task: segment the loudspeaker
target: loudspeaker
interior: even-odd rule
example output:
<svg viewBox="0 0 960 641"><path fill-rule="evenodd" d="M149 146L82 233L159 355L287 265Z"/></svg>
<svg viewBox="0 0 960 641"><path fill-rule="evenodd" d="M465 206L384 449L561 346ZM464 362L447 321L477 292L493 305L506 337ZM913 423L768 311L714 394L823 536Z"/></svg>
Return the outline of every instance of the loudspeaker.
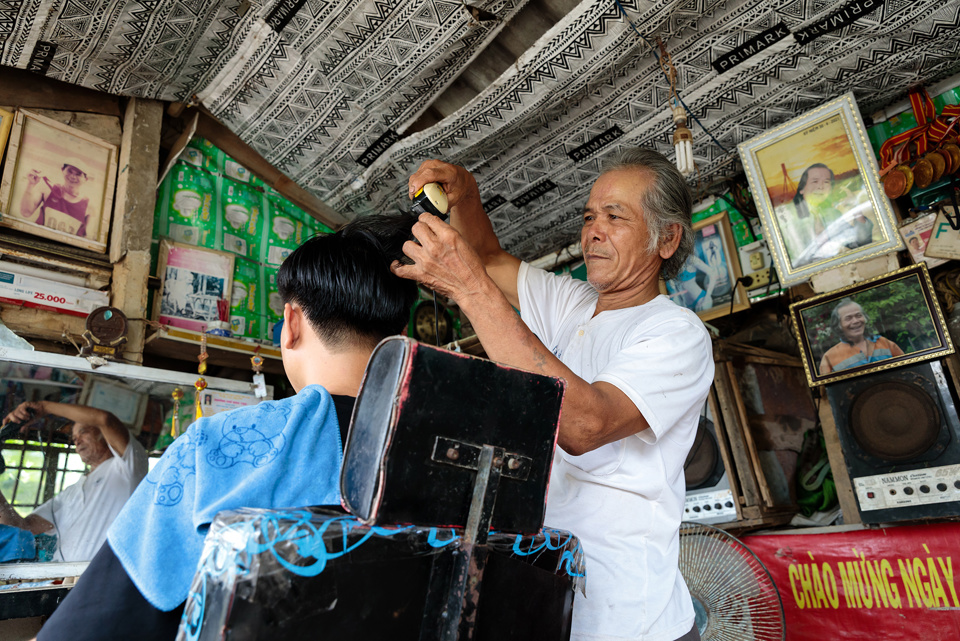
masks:
<svg viewBox="0 0 960 641"><path fill-rule="evenodd" d="M847 380L827 386L827 394L836 421L839 438L864 524L960 515L960 427L953 393L941 361L931 361Z"/></svg>
<svg viewBox="0 0 960 641"><path fill-rule="evenodd" d="M703 523L724 523L738 520L732 492L720 449L716 427L712 419L708 403L701 414L696 437L684 464L684 472L686 483L686 496L683 520Z"/></svg>

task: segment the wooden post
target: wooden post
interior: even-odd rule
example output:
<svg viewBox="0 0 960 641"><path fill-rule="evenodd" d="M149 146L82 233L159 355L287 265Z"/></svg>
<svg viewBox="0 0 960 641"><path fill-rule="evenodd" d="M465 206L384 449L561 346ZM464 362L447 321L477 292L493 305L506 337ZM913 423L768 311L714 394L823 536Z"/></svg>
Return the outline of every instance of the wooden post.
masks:
<svg viewBox="0 0 960 641"><path fill-rule="evenodd" d="M716 390L712 388L708 395L708 403L714 422L718 445L732 495L738 521L743 519L742 505L739 499L742 495L740 489L735 465L726 434L722 426L723 419L716 396Z"/></svg>
<svg viewBox="0 0 960 641"><path fill-rule="evenodd" d="M760 496L752 464L743 439L743 428L733 398L731 387L724 361L716 361L714 380L714 385L722 419L722 426L729 440L740 488L743 494L745 507L758 505L760 501Z"/></svg>
<svg viewBox="0 0 960 641"><path fill-rule="evenodd" d="M111 291L111 304L121 310L131 321L128 326L128 338L123 357L129 361L141 363L146 328L143 319L147 318L147 281L149 274L150 252L159 165L160 135L163 107L162 102L130 98L125 112L118 167L117 187L109 251L110 260L114 267Z"/></svg>
<svg viewBox="0 0 960 641"><path fill-rule="evenodd" d="M824 437L829 462L836 487L844 524L854 524L861 523L860 513L850 477L844 458L839 438L838 431L831 406L825 394L823 394L819 407L819 416Z"/></svg>
<svg viewBox="0 0 960 641"><path fill-rule="evenodd" d="M731 394L735 409L739 418L746 447L755 472L759 489L765 503L769 507L775 507L771 491L766 481L759 457L759 453L753 437L745 404L738 384L735 370L732 362L727 361L725 365L730 383Z"/></svg>

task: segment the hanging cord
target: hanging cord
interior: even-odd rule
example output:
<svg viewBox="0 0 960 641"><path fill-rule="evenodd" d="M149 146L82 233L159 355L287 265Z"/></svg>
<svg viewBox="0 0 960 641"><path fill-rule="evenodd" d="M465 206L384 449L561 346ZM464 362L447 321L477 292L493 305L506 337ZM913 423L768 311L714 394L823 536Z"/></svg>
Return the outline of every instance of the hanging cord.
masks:
<svg viewBox="0 0 960 641"><path fill-rule="evenodd" d="M433 300L435 315L434 319L435 321L435 340L436 346L440 347L439 320L439 309L437 299L436 291L432 289L433 293Z"/></svg>
<svg viewBox="0 0 960 641"><path fill-rule="evenodd" d="M663 64L660 60L660 56L655 46L636 27L630 18L619 0L614 1L626 21L632 29L650 48L653 52L659 63L663 73ZM726 153L730 153L728 149L716 139L716 138L700 121L693 113L683 100L679 93L675 93L677 101L683 106L687 113L703 130L710 137L712 141ZM669 82L669 75L667 79Z"/></svg>

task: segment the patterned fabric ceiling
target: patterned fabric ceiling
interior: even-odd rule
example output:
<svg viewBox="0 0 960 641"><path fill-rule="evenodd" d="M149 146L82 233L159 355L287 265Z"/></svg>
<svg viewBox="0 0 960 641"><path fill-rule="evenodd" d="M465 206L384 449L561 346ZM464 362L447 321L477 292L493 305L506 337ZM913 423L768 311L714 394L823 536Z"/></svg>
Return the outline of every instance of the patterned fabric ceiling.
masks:
<svg viewBox="0 0 960 641"><path fill-rule="evenodd" d="M611 0L582 2L474 100L426 131L404 135L419 116L523 6L526 0L475 1L469 4L499 18L479 21L462 3L443 0L0 0L0 64L33 70L51 77L115 94L202 103L251 146L298 183L349 217L400 206L406 199L406 177L426 158L436 157L462 164L474 171L502 244L523 258L534 258L576 241L580 208L599 169L599 158L620 146L644 145L672 156L672 121L666 106L669 88L648 43L661 38L679 73L678 88L687 106L714 135L723 149L693 123L695 157L704 181L738 172L736 144L850 90L865 114L903 97L910 86L960 73L960 0Z"/></svg>

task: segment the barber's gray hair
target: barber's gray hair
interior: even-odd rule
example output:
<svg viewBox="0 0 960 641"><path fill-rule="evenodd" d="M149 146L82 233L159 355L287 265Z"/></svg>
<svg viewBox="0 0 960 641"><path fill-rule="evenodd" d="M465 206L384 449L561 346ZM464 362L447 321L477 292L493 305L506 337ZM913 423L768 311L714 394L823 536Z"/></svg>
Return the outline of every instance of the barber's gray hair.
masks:
<svg viewBox="0 0 960 641"><path fill-rule="evenodd" d="M831 312L830 319L830 325L838 334L842 336L841 320L839 310L846 306L855 305L859 308L865 319L866 325L869 325L870 319L863 309L861 305L849 297L845 297L837 304Z"/></svg>
<svg viewBox="0 0 960 641"><path fill-rule="evenodd" d="M603 162L602 173L625 169L638 169L650 172L654 179L652 187L644 191L640 203L650 235L648 251L653 252L658 250L662 242L672 239L670 225L677 223L680 227L681 238L678 248L672 256L663 262L660 275L665 279L675 278L694 248L694 233L692 229L692 197L684 178L674 164L661 154L650 149L632 147Z"/></svg>

